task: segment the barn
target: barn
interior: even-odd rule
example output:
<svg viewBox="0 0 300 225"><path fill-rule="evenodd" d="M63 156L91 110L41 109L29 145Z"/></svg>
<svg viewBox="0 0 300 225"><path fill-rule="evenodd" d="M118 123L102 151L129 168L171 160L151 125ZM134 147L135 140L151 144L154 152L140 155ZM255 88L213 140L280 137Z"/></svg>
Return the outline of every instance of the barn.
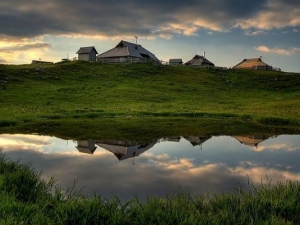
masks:
<svg viewBox="0 0 300 225"><path fill-rule="evenodd" d="M105 52L97 56L97 61L107 63L125 63L144 62L159 62L158 58L152 53L138 44L132 43L125 41L121 40L117 45L116 47Z"/></svg>
<svg viewBox="0 0 300 225"><path fill-rule="evenodd" d="M259 70L271 70L273 69L272 66L269 65L262 61L261 56L260 58L256 58L244 59L244 60L233 67L235 69L242 69Z"/></svg>
<svg viewBox="0 0 300 225"><path fill-rule="evenodd" d="M192 66L209 67L214 67L214 64L211 62L206 58L205 59L205 54L204 56L196 55L195 54L194 58L193 58L185 63L184 65L187 66Z"/></svg>
<svg viewBox="0 0 300 225"><path fill-rule="evenodd" d="M94 46L91 46L87 47L80 47L80 48L77 52L76 54L78 54L78 60L81 61L96 61L96 56L98 53Z"/></svg>

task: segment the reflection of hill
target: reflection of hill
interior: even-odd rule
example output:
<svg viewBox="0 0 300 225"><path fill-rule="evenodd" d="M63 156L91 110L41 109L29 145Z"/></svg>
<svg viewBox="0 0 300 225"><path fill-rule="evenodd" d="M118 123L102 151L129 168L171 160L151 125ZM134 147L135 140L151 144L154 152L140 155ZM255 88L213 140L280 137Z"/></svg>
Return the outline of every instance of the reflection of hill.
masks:
<svg viewBox="0 0 300 225"><path fill-rule="evenodd" d="M90 154L93 154L97 147L95 145L95 140L85 140L83 141L77 141L77 145L76 149L77 148L79 152Z"/></svg>
<svg viewBox="0 0 300 225"><path fill-rule="evenodd" d="M202 144L206 141L210 139L212 136L205 135L203 136L186 136L182 137L178 136L172 137L167 137L161 138L157 141L160 142L167 142L165 141L174 142L178 142L182 139L184 139L190 142L192 146L200 146L202 149Z"/></svg>
<svg viewBox="0 0 300 225"><path fill-rule="evenodd" d="M233 138L237 139L240 143L245 145L257 147L259 143L260 143L270 138L270 136L263 135L259 136L252 135L254 136L248 135L250 136L233 136Z"/></svg>
<svg viewBox="0 0 300 225"><path fill-rule="evenodd" d="M95 141L98 146L103 148L113 153L119 160L123 160L134 157L139 156L139 155L153 147L157 142L158 141L156 141L149 143L135 143L137 144L132 143L128 143L121 141L115 141L111 140L113 141Z"/></svg>
<svg viewBox="0 0 300 225"><path fill-rule="evenodd" d="M127 141L105 140L93 140L77 141L77 148L80 152L84 153L93 154L96 149L96 145L114 154L119 160L123 160L134 157L138 156L148 150L152 148L156 143L165 142L180 142L181 139L185 139L190 142L194 146L201 146L202 148L202 144L206 141L212 137L210 136L188 136L184 137L176 136L166 137L155 140L151 142L135 142Z"/></svg>

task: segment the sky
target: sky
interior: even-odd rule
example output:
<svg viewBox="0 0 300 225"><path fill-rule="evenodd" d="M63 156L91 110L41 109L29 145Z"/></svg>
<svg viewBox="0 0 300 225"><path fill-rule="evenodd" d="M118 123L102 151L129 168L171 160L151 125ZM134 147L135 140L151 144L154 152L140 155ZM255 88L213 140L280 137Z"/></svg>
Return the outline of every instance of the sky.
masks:
<svg viewBox="0 0 300 225"><path fill-rule="evenodd" d="M137 37L137 42L154 54L161 60L167 61L171 58L181 58L185 62L197 55L203 55L217 66L232 67L246 58L255 58L262 57L263 61L272 66L288 72L300 72L300 0L294 0L177 0L143 0L115 0L111 1L97 0L87 0L83 1L73 0L53 0L49 1L39 0L0 0L0 64L27 64L34 60L39 60L57 62L64 58L73 59L80 47L95 46L98 53L102 53L114 47L122 40L135 43Z"/></svg>

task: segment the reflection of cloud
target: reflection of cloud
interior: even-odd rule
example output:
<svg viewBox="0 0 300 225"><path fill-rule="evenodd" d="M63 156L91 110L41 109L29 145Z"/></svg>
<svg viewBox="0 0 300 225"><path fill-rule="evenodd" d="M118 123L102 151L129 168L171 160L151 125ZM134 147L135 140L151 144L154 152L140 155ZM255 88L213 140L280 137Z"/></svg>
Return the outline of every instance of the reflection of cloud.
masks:
<svg viewBox="0 0 300 225"><path fill-rule="evenodd" d="M48 145L50 144L49 139L50 138L45 136L29 135L12 135L2 134L4 135L0 135L0 144L4 150L24 150L35 149L35 151L43 152L43 146Z"/></svg>
<svg viewBox="0 0 300 225"><path fill-rule="evenodd" d="M64 154L70 155L71 154L80 154L73 145L67 146L67 141L52 137L47 136L31 135L16 134L12 135L8 134L4 134L0 135L0 144L5 152L9 152L16 151L16 152L23 151L32 151L39 152L44 154L55 153L63 155ZM65 147L61 144L64 143Z"/></svg>
<svg viewBox="0 0 300 225"><path fill-rule="evenodd" d="M172 191L176 191L179 187L192 193L209 191L216 193L223 191L232 191L240 185L247 186L248 179L255 184L259 184L267 175L273 182L283 181L287 179L296 180L300 179L299 167L297 159L300 151L287 152L286 148L296 148L292 145L298 146L299 136L285 136L267 140L257 151L252 151L250 147L241 145L230 137L213 137L207 144L207 149L202 151L195 150L187 141L183 140L179 142L162 142L140 156L130 160L119 161L109 152L103 149L97 148L93 155L83 154L76 149L76 142L68 143L64 140L50 137L22 135L0 135L0 147L4 143L12 143L9 149L3 149L8 157L14 159L21 159L22 163L32 162L33 167L43 171L43 178L48 179L53 175L63 187L71 185L74 179L79 179L77 189L86 186L85 191L102 195L106 197L116 195L123 199L127 199L135 195L140 196L161 196ZM281 143L288 139L288 145L276 144ZM24 146L28 141L28 149L24 152ZM36 145L44 151L36 151ZM270 151L274 146L275 152ZM227 146L223 143L230 144Z"/></svg>
<svg viewBox="0 0 300 225"><path fill-rule="evenodd" d="M287 143L280 143L282 144L265 145L261 145L259 146L255 149L252 150L257 151L259 152L268 150L269 151L289 151L287 152L295 151L299 150L299 147L297 146L291 145Z"/></svg>
<svg viewBox="0 0 300 225"><path fill-rule="evenodd" d="M291 180L295 181L300 180L300 173L293 173L288 171L284 171L280 170L267 168L263 167L257 167L247 168L247 169L243 167L239 167L235 168L230 168L231 173L233 174L237 174L244 177L249 177L250 181L257 185L259 185L262 181L266 181L267 179L271 180L273 184L282 181Z"/></svg>

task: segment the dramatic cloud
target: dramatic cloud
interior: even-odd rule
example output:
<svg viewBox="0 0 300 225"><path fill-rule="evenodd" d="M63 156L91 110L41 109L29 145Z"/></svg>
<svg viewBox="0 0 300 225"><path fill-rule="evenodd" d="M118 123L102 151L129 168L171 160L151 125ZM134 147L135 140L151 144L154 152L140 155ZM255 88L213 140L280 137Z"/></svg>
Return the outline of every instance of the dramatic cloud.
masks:
<svg viewBox="0 0 300 225"><path fill-rule="evenodd" d="M257 50L261 52L272 53L280 54L285 55L299 54L300 52L300 48L292 47L294 48L286 49L276 47L274 48L270 48L266 46L259 46L255 48Z"/></svg>
<svg viewBox="0 0 300 225"><path fill-rule="evenodd" d="M6 47L0 48L0 51L21 51L35 49L46 49L50 47L51 45L47 43L34 43L32 44L18 44L14 46L8 47Z"/></svg>
<svg viewBox="0 0 300 225"><path fill-rule="evenodd" d="M267 2L267 5L262 10L258 12L256 16L246 19L240 22L235 26L239 26L244 29L255 28L262 30L266 29L267 30L275 28L278 29L286 27L295 27L300 25L300 2L291 0L290 1L278 0L271 0Z"/></svg>
<svg viewBox="0 0 300 225"><path fill-rule="evenodd" d="M234 65L238 58L252 57L257 52L252 46L259 46L266 42L270 46L281 46L275 51L268 51L277 54L295 54L298 50L300 30L300 1L292 0L201 0L185 0L145 1L129 0L125 1L117 0L110 2L99 0L76 1L68 0L61 1L57 0L48 1L28 0L20 0L16 1L2 0L0 6L0 62L5 62L18 64L27 63L34 59L42 58L47 61L57 61L69 54L75 54L79 47L94 45L98 51L103 52L116 45L121 39L131 41L137 35L141 41L147 40L151 51L160 59L166 61L173 57L182 57L184 61L189 60L191 56L204 51L211 52L210 60L219 65L228 66ZM290 71L299 71L299 66L296 58L285 62L278 58L274 58L273 64L281 63ZM229 57L222 57L228 52L233 52L235 48L236 52ZM184 52L179 48L185 48Z"/></svg>
<svg viewBox="0 0 300 225"><path fill-rule="evenodd" d="M0 58L7 62L27 60L27 64L29 60L36 59L43 57L43 58L46 56L47 52L51 47L52 45L44 42L42 37L38 37L34 38L30 38L32 39L24 38L19 39L14 38L12 39L0 38Z"/></svg>
<svg viewBox="0 0 300 225"><path fill-rule="evenodd" d="M195 35L199 29L203 28L214 31L227 31L238 20L242 20L247 19L258 13L260 9L264 7L266 0L243 1L237 0L224 0L220 1L214 0L208 2L203 0L171 1L124 1L116 0L113 5L103 1L88 0L83 2L79 1L75 2L70 0L64 1L60 1L56 0L41 4L40 1L34 0L26 1L22 0L17 3L6 1L0 3L0 25L2 35L16 37L33 37L46 34L59 35L76 35L123 36L136 34L149 37L154 36L160 36L168 38L173 35Z"/></svg>

